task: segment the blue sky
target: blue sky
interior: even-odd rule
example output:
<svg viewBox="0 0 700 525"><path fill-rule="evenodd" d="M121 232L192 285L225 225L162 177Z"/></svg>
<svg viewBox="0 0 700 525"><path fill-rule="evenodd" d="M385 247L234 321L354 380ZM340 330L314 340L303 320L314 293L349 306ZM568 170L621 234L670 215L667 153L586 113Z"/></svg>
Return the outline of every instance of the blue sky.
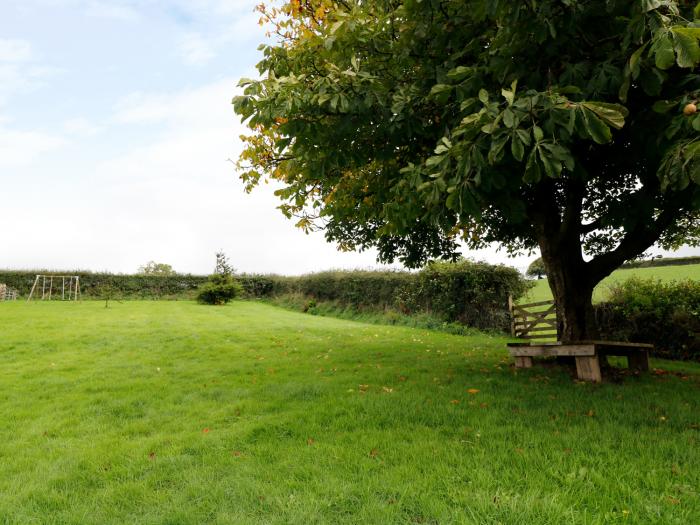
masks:
<svg viewBox="0 0 700 525"><path fill-rule="evenodd" d="M376 266L374 253L340 253L319 234L308 236L299 231L276 210L277 202L268 185L247 196L228 158L236 158L241 146L237 137L245 131L232 112L230 103L238 78L255 75L254 66L259 58L258 45L266 38L254 10L255 2L246 0L3 0L0 34L0 267L110 270L129 273L150 260L168 263L181 272L206 273L212 269L215 251L223 249L239 271L296 274L320 269ZM523 267L531 257L508 260L493 249L466 255Z"/></svg>

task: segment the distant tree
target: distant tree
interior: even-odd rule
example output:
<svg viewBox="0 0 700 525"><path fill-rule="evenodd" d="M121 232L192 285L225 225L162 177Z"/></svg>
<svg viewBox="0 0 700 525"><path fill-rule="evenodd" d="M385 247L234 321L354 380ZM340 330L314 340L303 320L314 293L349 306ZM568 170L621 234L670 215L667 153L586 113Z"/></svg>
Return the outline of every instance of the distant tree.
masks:
<svg viewBox="0 0 700 525"><path fill-rule="evenodd" d="M154 261L150 261L145 265L140 267L138 271L139 274L147 275L170 276L178 273L173 269L171 265L163 263L157 263Z"/></svg>
<svg viewBox="0 0 700 525"><path fill-rule="evenodd" d="M233 277L234 269L230 266L227 256L222 252L216 252L216 264L214 273L209 277L208 281L199 287L197 294L197 301L203 304L218 305L222 305L243 294L243 286Z"/></svg>
<svg viewBox="0 0 700 525"><path fill-rule="evenodd" d="M232 275L235 273L235 269L230 265L228 258L223 251L216 253L216 264L214 272L215 274L224 275Z"/></svg>
<svg viewBox="0 0 700 525"><path fill-rule="evenodd" d="M546 270L543 259L539 257L532 262L529 266L527 270L527 276L533 278L542 279L542 277L546 275Z"/></svg>

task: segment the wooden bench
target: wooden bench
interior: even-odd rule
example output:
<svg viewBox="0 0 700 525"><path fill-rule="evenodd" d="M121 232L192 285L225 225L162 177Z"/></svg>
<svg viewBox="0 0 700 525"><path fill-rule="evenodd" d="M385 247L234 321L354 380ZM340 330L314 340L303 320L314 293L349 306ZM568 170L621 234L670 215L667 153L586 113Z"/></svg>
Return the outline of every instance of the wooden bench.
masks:
<svg viewBox="0 0 700 525"><path fill-rule="evenodd" d="M577 373L579 379L598 383L602 381L600 362L601 356L627 356L628 368L640 371L649 371L649 352L654 346L650 344L603 341L582 341L574 343L564 344L560 342L552 343L508 343L510 353L515 359L515 368L530 368L533 364L533 357L545 356L570 356L575 357Z"/></svg>

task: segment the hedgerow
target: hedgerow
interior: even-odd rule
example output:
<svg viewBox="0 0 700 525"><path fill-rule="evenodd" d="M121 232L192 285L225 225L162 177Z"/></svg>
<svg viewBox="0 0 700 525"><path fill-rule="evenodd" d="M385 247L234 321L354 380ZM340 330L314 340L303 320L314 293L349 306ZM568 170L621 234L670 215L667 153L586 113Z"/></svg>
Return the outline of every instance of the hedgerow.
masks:
<svg viewBox="0 0 700 525"><path fill-rule="evenodd" d="M663 358L700 361L700 282L691 280L666 282L633 278L612 287L609 302L596 308L599 327L605 339L652 343L656 346L653 354Z"/></svg>

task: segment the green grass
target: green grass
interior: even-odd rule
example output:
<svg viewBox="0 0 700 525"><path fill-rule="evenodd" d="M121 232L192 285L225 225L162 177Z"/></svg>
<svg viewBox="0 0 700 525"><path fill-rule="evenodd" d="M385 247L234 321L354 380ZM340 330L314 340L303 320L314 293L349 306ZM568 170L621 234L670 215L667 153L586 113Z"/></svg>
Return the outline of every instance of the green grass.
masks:
<svg viewBox="0 0 700 525"><path fill-rule="evenodd" d="M608 294L609 287L614 284L628 279L632 277L638 277L644 279L658 279L666 281L691 279L694 280L700 280L700 264L695 265L671 266L618 270L599 284L594 293L594 301L604 301ZM535 286L522 300L522 302L534 302L552 299L552 294L546 279L535 281Z"/></svg>
<svg viewBox="0 0 700 525"><path fill-rule="evenodd" d="M675 372L594 386L573 381L565 370L548 366L520 372L512 368L502 338L482 335L465 337L408 328L370 325L300 314L253 302L237 302L226 307L206 307L187 302L124 302L105 309L102 302L0 304L0 523L108 524L113 523L191 524L210 523L470 523L477 524L700 523L700 365L654 361L652 365Z"/></svg>

